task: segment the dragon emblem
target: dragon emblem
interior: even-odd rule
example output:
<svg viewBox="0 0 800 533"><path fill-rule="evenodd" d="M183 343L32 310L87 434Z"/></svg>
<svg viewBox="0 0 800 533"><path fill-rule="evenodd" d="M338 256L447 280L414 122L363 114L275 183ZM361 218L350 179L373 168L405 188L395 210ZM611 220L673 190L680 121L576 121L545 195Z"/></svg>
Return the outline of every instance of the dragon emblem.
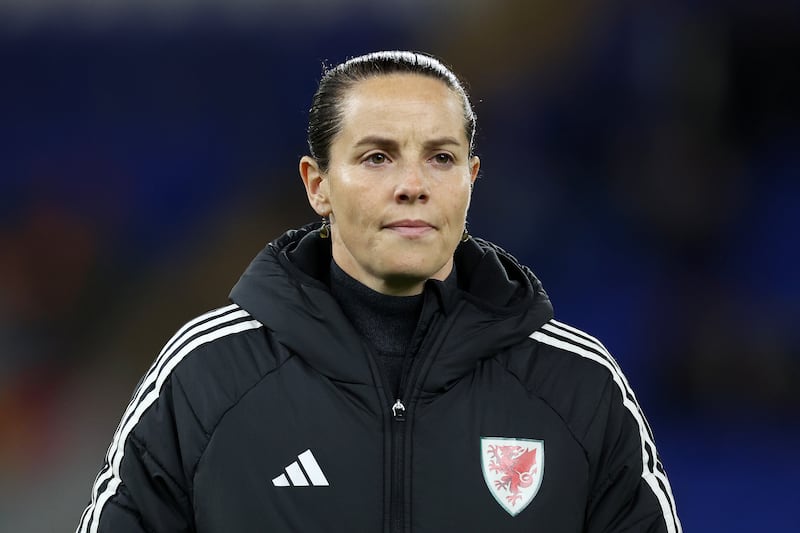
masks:
<svg viewBox="0 0 800 533"><path fill-rule="evenodd" d="M533 475L538 471L535 466L536 458L536 449L527 449L521 446L514 445L502 446L490 445L488 451L490 458L489 470L500 475L500 479L494 480L494 486L498 491L505 490L509 492L506 498L512 506L516 505L522 498L520 490L531 486L533 482Z"/></svg>
<svg viewBox="0 0 800 533"><path fill-rule="evenodd" d="M523 439L483 438L482 445L484 477L496 500L513 516L517 514L528 505L538 490L542 480L540 464L543 459L543 442Z"/></svg>

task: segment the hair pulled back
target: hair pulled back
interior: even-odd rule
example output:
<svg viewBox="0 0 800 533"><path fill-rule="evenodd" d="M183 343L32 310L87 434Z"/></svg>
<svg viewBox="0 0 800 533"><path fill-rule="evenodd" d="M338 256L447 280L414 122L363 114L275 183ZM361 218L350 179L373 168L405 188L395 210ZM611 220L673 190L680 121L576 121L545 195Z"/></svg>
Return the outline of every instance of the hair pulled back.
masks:
<svg viewBox="0 0 800 533"><path fill-rule="evenodd" d="M317 162L322 172L327 172L330 160L330 150L333 139L341 130L343 118L342 104L347 91L358 82L374 77L395 74L416 74L431 77L441 81L462 99L465 132L471 154L473 149L476 124L476 118L468 96L462 83L453 71L436 58L428 54L406 51L380 51L352 58L336 66L325 70L313 99L309 113L308 134L308 145L311 155Z"/></svg>

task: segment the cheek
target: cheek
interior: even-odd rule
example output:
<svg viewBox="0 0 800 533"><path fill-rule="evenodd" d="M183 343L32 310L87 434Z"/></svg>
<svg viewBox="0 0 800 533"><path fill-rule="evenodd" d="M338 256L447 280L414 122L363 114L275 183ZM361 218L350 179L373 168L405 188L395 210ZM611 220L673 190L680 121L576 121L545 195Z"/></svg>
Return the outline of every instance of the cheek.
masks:
<svg viewBox="0 0 800 533"><path fill-rule="evenodd" d="M467 186L468 187L459 187L451 191L452 204L452 212L462 216L466 215L471 202L471 187Z"/></svg>
<svg viewBox="0 0 800 533"><path fill-rule="evenodd" d="M332 220L343 232L347 233L348 240L355 239L360 239L363 235L363 229L370 223L372 210L370 208L369 197L356 189L338 190L339 194L333 197L331 203L333 215Z"/></svg>
<svg viewBox="0 0 800 533"><path fill-rule="evenodd" d="M332 213L332 221L338 224L347 224L349 219L352 219L354 213L353 206L357 204L357 199L354 200L356 193L349 184L347 179L339 175L330 177L329 196L330 206Z"/></svg>
<svg viewBox="0 0 800 533"><path fill-rule="evenodd" d="M342 177L334 190L332 206L334 210L338 215L340 221L358 225L373 224L380 217L387 203L391 202L391 192L382 187L380 182L373 179L369 180L362 177L357 176L353 177Z"/></svg>

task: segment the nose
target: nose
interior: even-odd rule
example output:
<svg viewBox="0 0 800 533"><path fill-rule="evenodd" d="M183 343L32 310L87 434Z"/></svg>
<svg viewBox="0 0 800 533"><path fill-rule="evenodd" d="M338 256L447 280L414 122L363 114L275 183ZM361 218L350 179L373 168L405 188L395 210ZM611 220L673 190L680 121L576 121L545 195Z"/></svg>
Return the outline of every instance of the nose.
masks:
<svg viewBox="0 0 800 533"><path fill-rule="evenodd" d="M416 165L409 165L402 169L400 179L395 189L395 200L399 203L406 203L425 202L428 200L430 193L425 175L423 169Z"/></svg>

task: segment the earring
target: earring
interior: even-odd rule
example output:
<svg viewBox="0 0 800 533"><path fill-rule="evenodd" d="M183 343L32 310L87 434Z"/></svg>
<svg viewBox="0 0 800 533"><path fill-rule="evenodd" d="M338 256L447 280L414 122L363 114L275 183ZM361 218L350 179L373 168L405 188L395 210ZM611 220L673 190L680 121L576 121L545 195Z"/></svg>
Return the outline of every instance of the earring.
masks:
<svg viewBox="0 0 800 533"><path fill-rule="evenodd" d="M460 242L466 242L469 238L470 236L465 226L460 240L462 241Z"/></svg>
<svg viewBox="0 0 800 533"><path fill-rule="evenodd" d="M322 221L322 226L320 227L319 234L320 238L325 239L330 238L330 225L327 218L323 216Z"/></svg>

